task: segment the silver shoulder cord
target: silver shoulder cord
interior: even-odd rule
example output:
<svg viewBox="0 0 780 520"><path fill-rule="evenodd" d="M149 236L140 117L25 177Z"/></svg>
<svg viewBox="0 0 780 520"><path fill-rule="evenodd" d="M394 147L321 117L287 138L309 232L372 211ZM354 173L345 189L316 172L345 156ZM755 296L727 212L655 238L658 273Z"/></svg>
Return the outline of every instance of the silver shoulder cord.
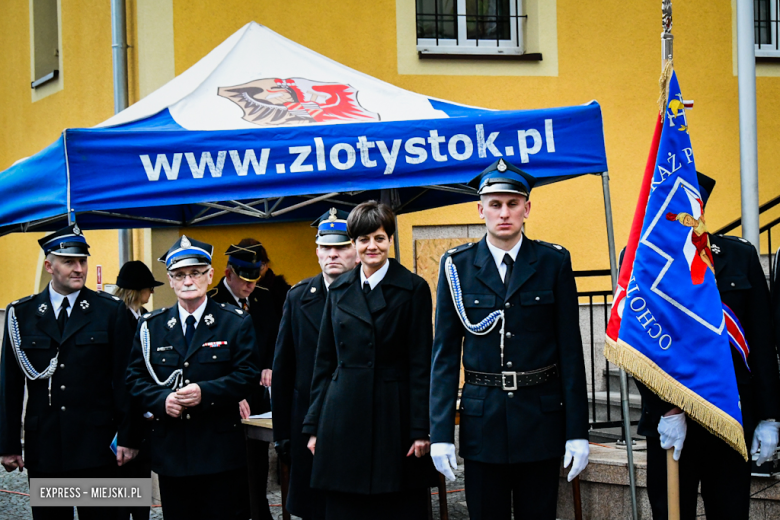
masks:
<svg viewBox="0 0 780 520"><path fill-rule="evenodd" d="M499 320L501 321L500 336L500 342L501 368L504 364L505 315L503 309L495 310L479 323L473 325L468 319L463 302L462 292L456 267L452 261L452 257L448 257L445 262L445 272L454 306L464 328L473 334L478 335L487 335L495 328Z"/></svg>
<svg viewBox="0 0 780 520"><path fill-rule="evenodd" d="M182 386L182 369L177 369L164 381L160 381L150 363L150 334L148 328L148 323L144 321L139 331L143 357L148 371L156 383L161 386L169 386L174 390L179 390Z"/></svg>
<svg viewBox="0 0 780 520"><path fill-rule="evenodd" d="M22 371L29 380L37 380L48 379L48 388L49 404L51 407L51 387L52 383L51 379L57 368L59 352L59 347L55 356L51 359L48 368L43 372L37 372L21 348L21 335L19 329L18 320L15 314L15 309L12 305L8 310L10 340L12 344L15 357Z"/></svg>

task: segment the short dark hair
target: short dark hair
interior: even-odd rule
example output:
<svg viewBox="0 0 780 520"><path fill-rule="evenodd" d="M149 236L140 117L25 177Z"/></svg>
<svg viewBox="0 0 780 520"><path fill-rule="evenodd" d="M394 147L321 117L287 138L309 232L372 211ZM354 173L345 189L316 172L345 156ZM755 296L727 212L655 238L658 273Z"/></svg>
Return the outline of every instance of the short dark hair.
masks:
<svg viewBox="0 0 780 520"><path fill-rule="evenodd" d="M257 258L262 262L266 264L270 262L267 252L264 246L258 240L251 238L243 238L237 245L238 247L245 248L258 245L261 246L257 248Z"/></svg>
<svg viewBox="0 0 780 520"><path fill-rule="evenodd" d="M395 215L390 206L371 200L360 204L351 211L347 220L347 233L351 240L355 240L360 236L364 236L374 232L381 228L387 233L389 238L393 236L396 228Z"/></svg>

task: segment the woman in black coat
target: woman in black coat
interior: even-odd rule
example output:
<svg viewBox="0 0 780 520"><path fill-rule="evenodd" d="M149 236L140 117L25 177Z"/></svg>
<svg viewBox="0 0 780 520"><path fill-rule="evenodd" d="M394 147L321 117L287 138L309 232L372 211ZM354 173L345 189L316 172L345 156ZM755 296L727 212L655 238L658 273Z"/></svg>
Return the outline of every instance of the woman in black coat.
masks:
<svg viewBox="0 0 780 520"><path fill-rule="evenodd" d="M309 446L314 456L311 486L326 491L327 519L345 520L361 518L414 520L427 518L428 486L435 482L435 472L429 454L429 423L428 412L432 335L432 307L430 289L425 281L388 257L395 228L395 217L388 206L371 201L357 206L348 217L347 230L357 249L362 265L343 275L330 286L320 330L311 391L311 404L304 422L303 433L311 435Z"/></svg>

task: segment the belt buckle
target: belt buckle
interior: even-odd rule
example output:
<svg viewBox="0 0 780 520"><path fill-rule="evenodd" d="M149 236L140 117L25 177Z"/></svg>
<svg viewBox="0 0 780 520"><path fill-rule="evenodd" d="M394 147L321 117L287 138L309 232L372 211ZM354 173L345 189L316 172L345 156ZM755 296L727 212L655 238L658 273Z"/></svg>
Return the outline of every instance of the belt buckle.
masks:
<svg viewBox="0 0 780 520"><path fill-rule="evenodd" d="M502 389L506 391L510 391L517 390L517 372L512 372L505 371L501 373L502 377ZM511 386L507 384L507 378L511 376L511 382L512 380Z"/></svg>

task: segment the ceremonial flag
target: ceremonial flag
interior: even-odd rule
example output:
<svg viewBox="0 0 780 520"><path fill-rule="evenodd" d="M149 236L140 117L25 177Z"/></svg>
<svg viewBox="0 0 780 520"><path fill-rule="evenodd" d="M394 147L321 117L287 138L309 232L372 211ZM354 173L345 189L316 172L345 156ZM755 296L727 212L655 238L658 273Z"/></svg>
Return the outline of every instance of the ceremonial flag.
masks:
<svg viewBox="0 0 780 520"><path fill-rule="evenodd" d="M634 250L627 249L623 268L624 290L616 292L604 353L608 360L625 369L664 400L677 406L712 433L727 442L747 460L739 398L730 349L726 317L717 288L685 110L677 76L672 72L662 121L662 131L652 174L646 189L649 193L645 208L637 207L643 214L641 231L631 238L636 245L633 263L628 263Z"/></svg>

